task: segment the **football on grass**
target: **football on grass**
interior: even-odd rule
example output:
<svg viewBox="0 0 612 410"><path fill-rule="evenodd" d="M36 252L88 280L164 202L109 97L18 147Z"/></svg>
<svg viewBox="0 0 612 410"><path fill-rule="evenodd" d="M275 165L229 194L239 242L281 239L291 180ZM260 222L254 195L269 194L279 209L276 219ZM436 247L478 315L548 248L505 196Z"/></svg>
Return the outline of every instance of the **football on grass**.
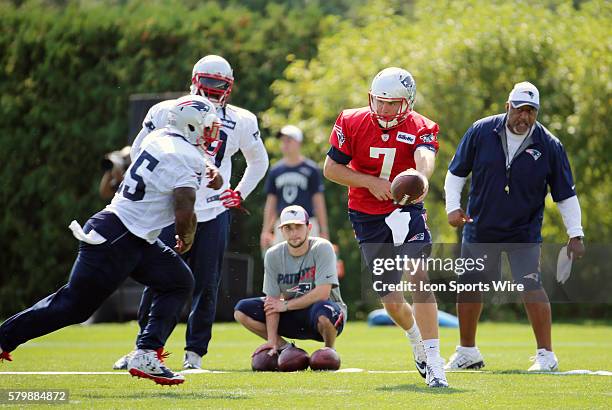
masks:
<svg viewBox="0 0 612 410"><path fill-rule="evenodd" d="M270 349L264 350L252 356L252 363L251 363L253 371L278 371L278 354L274 353L273 355L269 355Z"/></svg>
<svg viewBox="0 0 612 410"><path fill-rule="evenodd" d="M391 192L395 203L401 206L418 203L422 201L427 193L428 189L428 180L423 174L416 170L412 169L408 169L397 175L393 180L391 184Z"/></svg>
<svg viewBox="0 0 612 410"><path fill-rule="evenodd" d="M293 345L291 345L283 350L280 354L278 360L278 367L280 371L287 372L299 371L307 369L309 365L309 357L306 351Z"/></svg>
<svg viewBox="0 0 612 410"><path fill-rule="evenodd" d="M340 357L334 349L327 347L318 350L313 353L310 358L310 366L312 370L339 370L341 363Z"/></svg>

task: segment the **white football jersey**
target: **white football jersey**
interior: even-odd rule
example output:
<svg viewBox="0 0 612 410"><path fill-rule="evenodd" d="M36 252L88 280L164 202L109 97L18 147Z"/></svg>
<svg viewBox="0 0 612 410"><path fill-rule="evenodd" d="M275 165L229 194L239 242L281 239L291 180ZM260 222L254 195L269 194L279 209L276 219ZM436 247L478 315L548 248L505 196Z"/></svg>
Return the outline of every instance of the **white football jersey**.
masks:
<svg viewBox="0 0 612 410"><path fill-rule="evenodd" d="M132 162L134 162L144 138L153 131L165 127L167 124L167 115L170 109L175 105L176 101L175 99L170 99L158 103L151 107L147 113L143 121L141 130L132 143L130 154Z"/></svg>
<svg viewBox="0 0 612 410"><path fill-rule="evenodd" d="M222 126L219 137L223 142L213 161L218 168L224 182L222 187L218 190L202 187L198 193L195 207L199 222L213 219L227 209L222 204L218 197L229 187L232 174L232 163L231 158L239 149L245 157L247 165L244 175L234 190L240 191L244 200L264 177L268 167L268 156L261 138L256 116L248 110L229 104L223 108L218 109L217 114L222 122Z"/></svg>
<svg viewBox="0 0 612 410"><path fill-rule="evenodd" d="M228 103L224 108L218 108L217 114L222 122L222 127L219 137L223 142L215 157L210 159L218 168L224 182L220 189L214 190L203 184L197 192L195 211L199 222L204 222L215 218L227 209L222 204L219 198L223 191L229 188L232 171L231 157L239 150L244 154L247 164L246 172L235 190L240 191L244 200L255 188L260 181L264 177L268 167L268 156L261 138L256 116L249 111ZM151 107L143 122L143 127L133 142L131 152L132 159L136 156L145 137L155 129L166 125L168 111L174 104L176 100L166 100Z"/></svg>
<svg viewBox="0 0 612 410"><path fill-rule="evenodd" d="M175 188L186 187L199 189L206 168L203 156L195 147L176 134L169 134L167 129L163 128L153 132L148 138L142 141L137 155L125 174L124 179L113 199L105 209L116 214L129 231L135 235L146 240L151 243L155 242L162 228L175 222L173 192Z"/></svg>

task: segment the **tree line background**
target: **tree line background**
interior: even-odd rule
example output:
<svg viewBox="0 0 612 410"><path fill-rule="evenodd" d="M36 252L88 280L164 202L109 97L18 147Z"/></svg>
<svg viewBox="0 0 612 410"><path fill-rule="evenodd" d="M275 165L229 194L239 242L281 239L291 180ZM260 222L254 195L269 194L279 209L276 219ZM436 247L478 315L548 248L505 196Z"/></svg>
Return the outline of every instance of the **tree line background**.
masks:
<svg viewBox="0 0 612 410"><path fill-rule="evenodd" d="M97 195L100 160L105 153L123 146L128 138L128 99L131 94L188 90L193 63L206 54L221 54L233 65L236 81L231 101L256 113L272 163L281 156L274 135L284 123L294 123L305 130L304 153L322 166L328 146L327 139L336 116L342 109L367 105L367 93L372 77L385 66L400 66L409 70L417 82L416 110L440 124L440 149L427 203L430 225L436 242L457 242L460 236L447 224L442 190L446 168L463 133L476 119L503 111L509 90L516 81L530 80L542 93L539 120L561 139L568 152L583 212L583 222L588 242L611 243L612 214L610 210L612 141L606 133L612 126L609 114L612 97L612 3L603 0L518 2L474 0L454 1L345 0L153 1L0 1L0 202L0 318L28 306L65 282L78 246L67 227L72 218L82 222L106 204ZM355 313L369 309L360 300L360 256L346 212L346 189L325 181L332 240L340 245L347 273L341 283L343 295ZM249 217L234 214L230 251L252 254L256 261L255 278L262 277L259 237L264 199L262 183L246 204L253 214ZM543 233L546 243L561 243L567 240L560 215L548 197ZM607 317L607 305L554 305L556 317ZM517 305L505 305L484 311L490 317L512 318L522 309ZM240 157L235 160L233 180L238 181L245 164Z"/></svg>

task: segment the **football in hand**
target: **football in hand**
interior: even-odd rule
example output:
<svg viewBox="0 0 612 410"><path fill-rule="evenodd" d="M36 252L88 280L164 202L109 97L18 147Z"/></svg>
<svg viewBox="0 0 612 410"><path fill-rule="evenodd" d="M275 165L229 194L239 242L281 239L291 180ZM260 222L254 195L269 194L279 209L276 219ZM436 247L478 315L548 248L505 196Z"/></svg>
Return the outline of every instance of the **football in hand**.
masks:
<svg viewBox="0 0 612 410"><path fill-rule="evenodd" d="M340 357L334 349L328 347L324 347L316 351L311 355L310 360L310 366L312 370L339 370L341 363Z"/></svg>
<svg viewBox="0 0 612 410"><path fill-rule="evenodd" d="M252 356L252 361L251 365L253 371L278 371L278 361L279 355L276 353L269 355L270 349L260 351L260 352Z"/></svg>
<svg viewBox="0 0 612 410"><path fill-rule="evenodd" d="M428 179L420 172L414 169L409 169L400 173L393 179L390 189L395 203L401 206L418 203L422 201L428 192Z"/></svg>
<svg viewBox="0 0 612 410"><path fill-rule="evenodd" d="M306 351L293 345L292 345L284 349L283 349L279 356L278 361L278 367L280 371L287 372L299 371L307 369L309 365L309 357Z"/></svg>

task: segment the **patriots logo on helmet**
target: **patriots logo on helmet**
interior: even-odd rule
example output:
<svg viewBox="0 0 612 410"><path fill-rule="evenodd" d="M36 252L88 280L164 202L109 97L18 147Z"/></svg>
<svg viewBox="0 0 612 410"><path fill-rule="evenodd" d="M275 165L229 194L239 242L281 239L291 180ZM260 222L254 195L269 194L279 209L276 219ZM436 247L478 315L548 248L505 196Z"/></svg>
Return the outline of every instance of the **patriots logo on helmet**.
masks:
<svg viewBox="0 0 612 410"><path fill-rule="evenodd" d="M525 151L531 155L534 159L536 161L541 157L542 153L536 149L526 149Z"/></svg>
<svg viewBox="0 0 612 410"><path fill-rule="evenodd" d="M407 76L403 78L400 77L400 82L405 88L409 89L411 86L411 84L410 77Z"/></svg>
<svg viewBox="0 0 612 410"><path fill-rule="evenodd" d="M210 111L210 107L204 103L200 101L194 100L189 100L179 104L177 104L181 107L192 107L202 112L208 112Z"/></svg>
<svg viewBox="0 0 612 410"><path fill-rule="evenodd" d="M155 126L152 121L148 121L144 123L144 126L151 131L155 130L156 127Z"/></svg>

